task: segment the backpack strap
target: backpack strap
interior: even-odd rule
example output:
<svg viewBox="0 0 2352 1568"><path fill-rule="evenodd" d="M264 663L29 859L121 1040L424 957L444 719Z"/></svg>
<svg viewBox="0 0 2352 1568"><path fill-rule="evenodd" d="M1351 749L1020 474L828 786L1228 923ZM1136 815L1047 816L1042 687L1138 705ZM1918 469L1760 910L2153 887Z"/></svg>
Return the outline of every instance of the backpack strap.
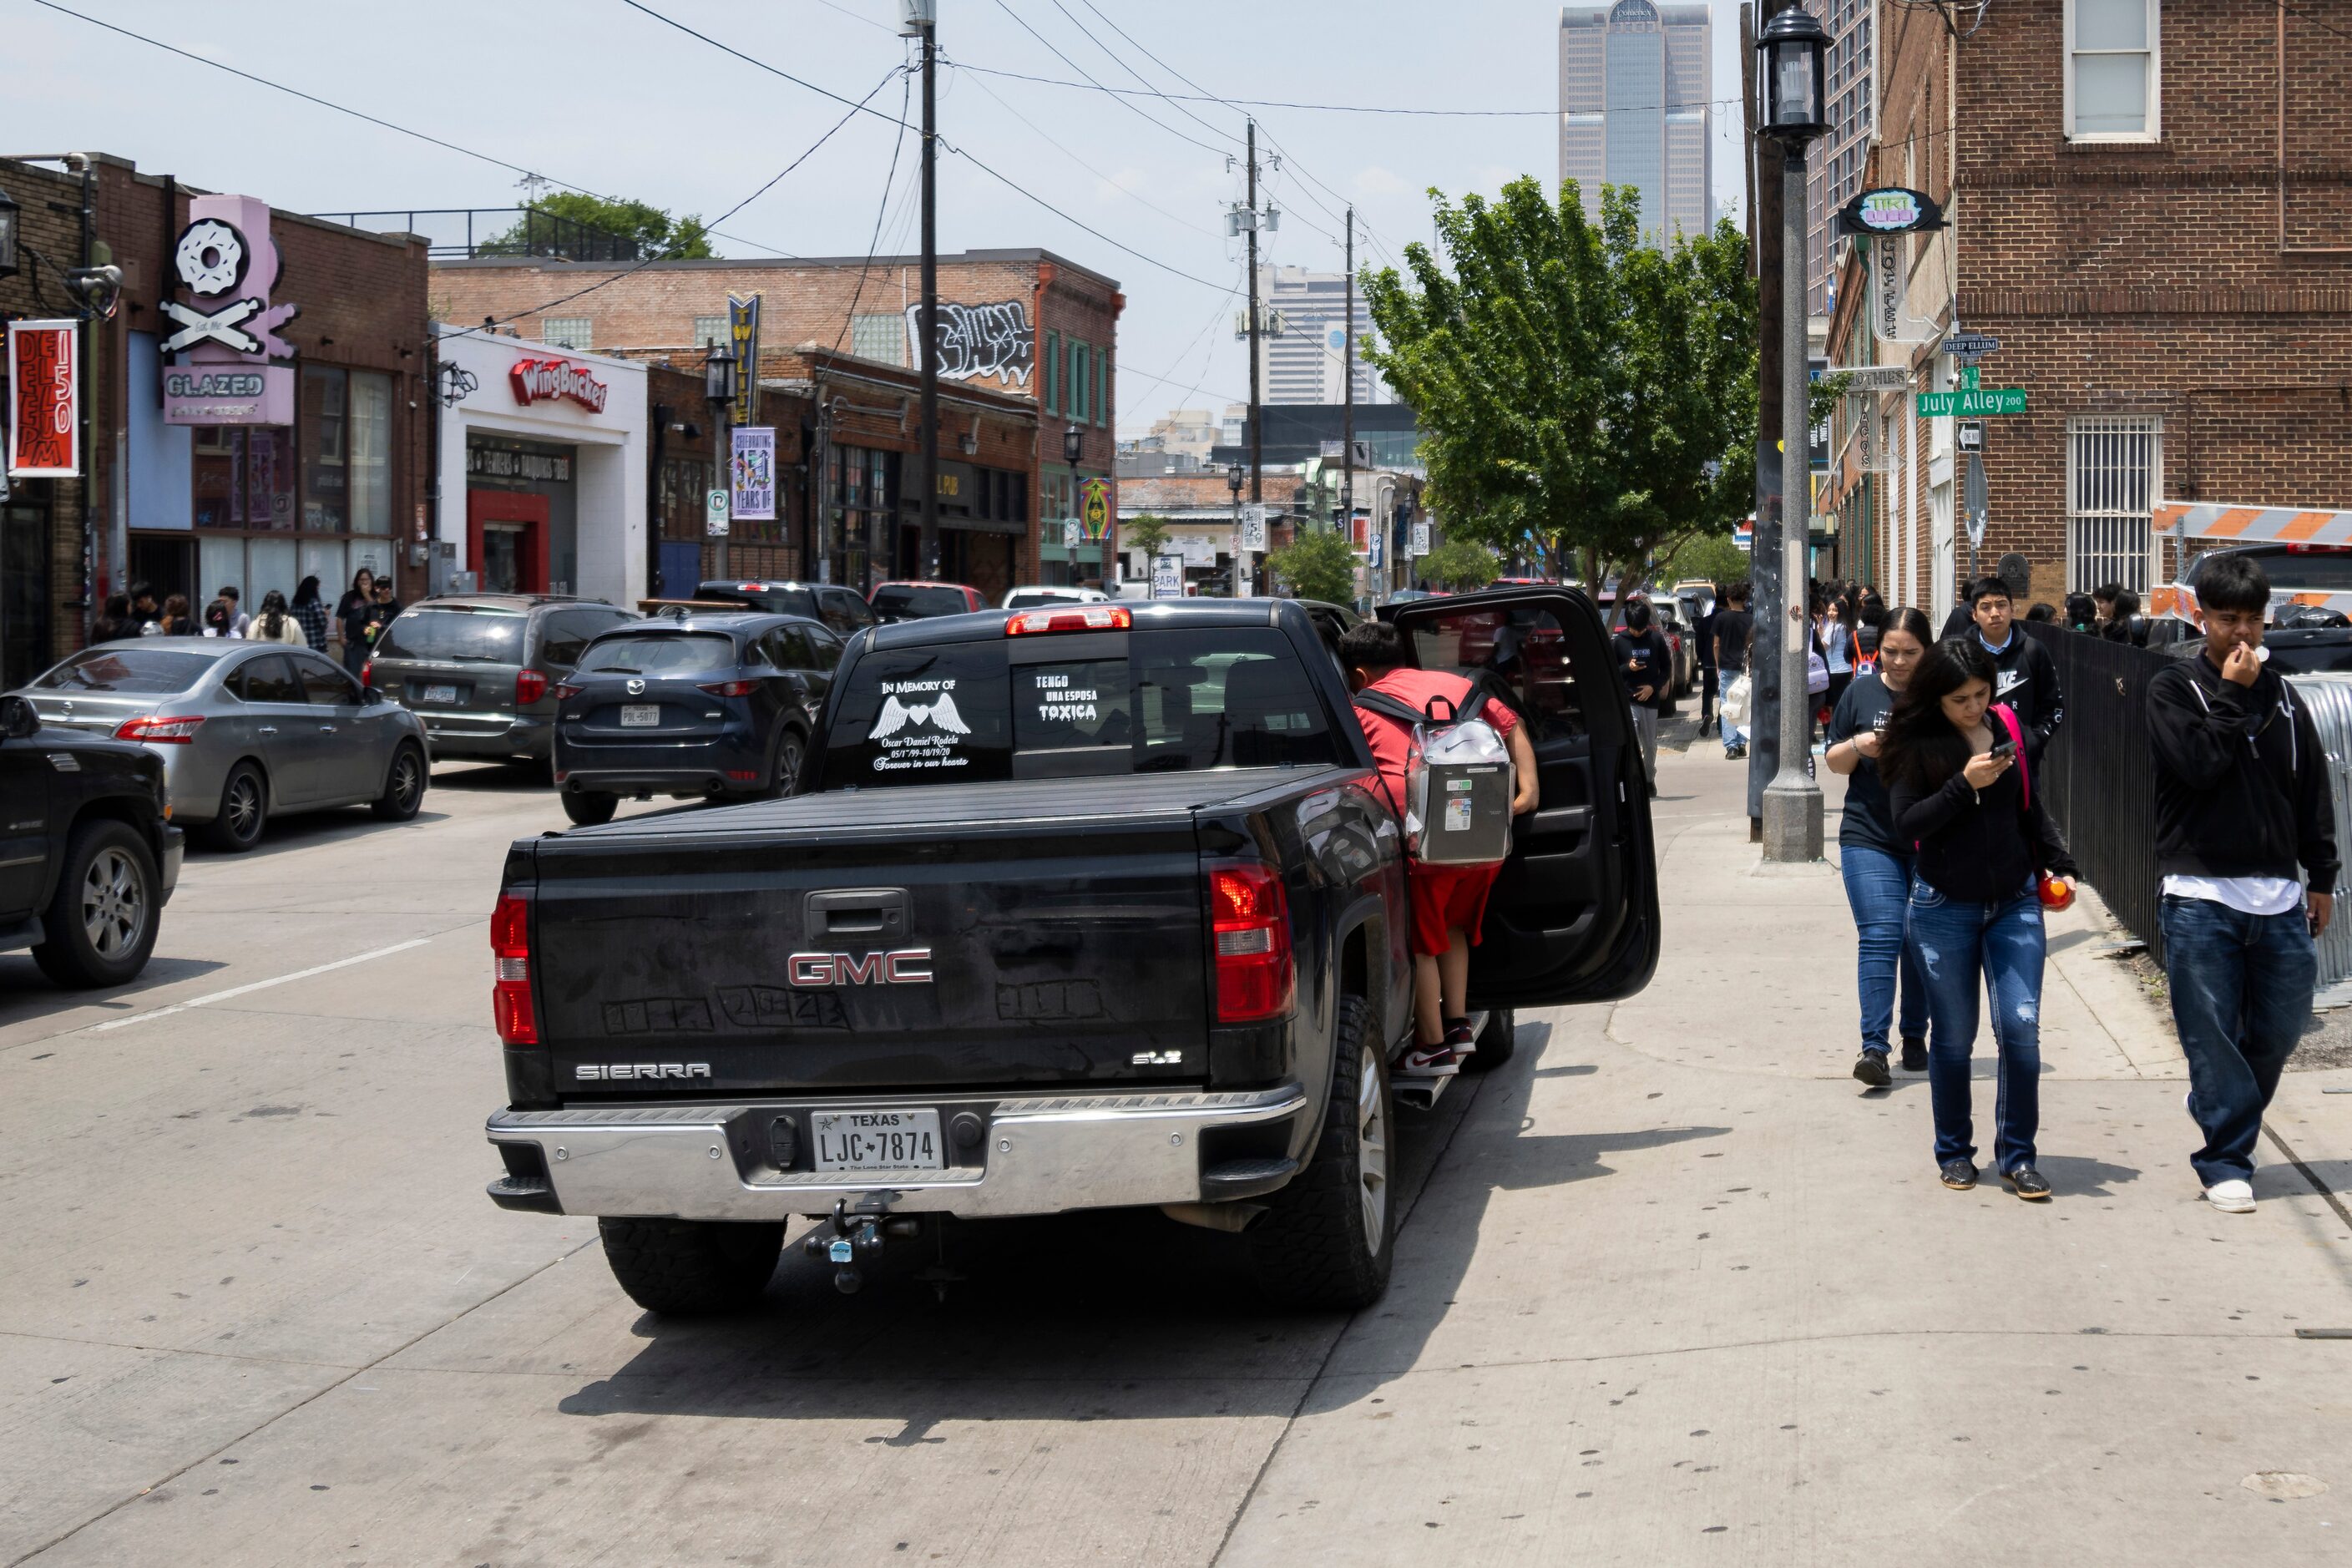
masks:
<svg viewBox="0 0 2352 1568"><path fill-rule="evenodd" d="M1409 726L1428 721L1428 716L1391 694L1368 689L1353 694L1352 702L1356 708Z"/></svg>
<svg viewBox="0 0 2352 1568"><path fill-rule="evenodd" d="M1998 717L2014 748L2015 765L2018 771L2021 788L2023 809L2030 811L2032 806L2032 792L2026 744L2018 718L2007 704L1994 704L1989 710Z"/></svg>

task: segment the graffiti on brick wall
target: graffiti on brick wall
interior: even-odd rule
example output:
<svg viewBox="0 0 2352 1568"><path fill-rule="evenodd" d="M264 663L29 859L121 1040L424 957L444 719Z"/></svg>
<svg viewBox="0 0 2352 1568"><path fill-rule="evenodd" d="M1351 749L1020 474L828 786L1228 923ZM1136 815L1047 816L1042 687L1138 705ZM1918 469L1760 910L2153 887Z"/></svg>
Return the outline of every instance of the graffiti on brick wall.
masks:
<svg viewBox="0 0 2352 1568"><path fill-rule="evenodd" d="M938 307L939 374L950 380L997 379L1024 388L1028 386L1034 363L1034 339L1024 300L1014 299L991 303L971 305L942 300ZM906 314L909 350L919 355L921 306L908 306Z"/></svg>

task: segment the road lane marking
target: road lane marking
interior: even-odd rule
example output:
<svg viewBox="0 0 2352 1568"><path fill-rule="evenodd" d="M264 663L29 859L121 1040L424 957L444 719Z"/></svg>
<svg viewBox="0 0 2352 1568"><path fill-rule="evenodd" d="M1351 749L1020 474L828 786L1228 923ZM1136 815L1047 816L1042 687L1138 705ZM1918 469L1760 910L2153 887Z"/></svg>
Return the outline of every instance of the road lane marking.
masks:
<svg viewBox="0 0 2352 1568"><path fill-rule="evenodd" d="M425 945L432 939L419 938L277 977L250 983L176 1004L93 1025L89 1032L104 1032L180 1013L187 1010L344 968Z"/></svg>

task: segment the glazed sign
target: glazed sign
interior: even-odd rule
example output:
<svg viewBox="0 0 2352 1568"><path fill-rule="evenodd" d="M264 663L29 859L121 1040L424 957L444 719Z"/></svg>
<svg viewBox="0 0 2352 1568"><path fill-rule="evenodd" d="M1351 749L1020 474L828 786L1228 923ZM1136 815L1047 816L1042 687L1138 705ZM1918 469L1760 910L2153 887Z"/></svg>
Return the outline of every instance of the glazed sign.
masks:
<svg viewBox="0 0 2352 1568"><path fill-rule="evenodd" d="M509 370L509 381L518 404L528 405L536 402L569 400L594 414L604 411L610 392L607 384L593 377L584 367L562 359L521 358Z"/></svg>
<svg viewBox="0 0 2352 1568"><path fill-rule="evenodd" d="M8 445L6 470L10 478L72 478L79 472L79 322L70 320L10 321L5 331L8 360Z"/></svg>
<svg viewBox="0 0 2352 1568"><path fill-rule="evenodd" d="M194 303L167 297L162 307L168 332L162 343L165 422L188 426L292 426L295 414L294 347L275 333L299 310L294 303L271 304L271 292L281 270L279 256L270 233L270 206L252 196L205 195L189 201L189 222L174 244L171 265Z"/></svg>
<svg viewBox="0 0 2352 1568"><path fill-rule="evenodd" d="M1940 205L1924 192L1904 187L1887 187L1862 191L1842 208L1837 216L1844 233L1880 235L1940 229L1944 225Z"/></svg>

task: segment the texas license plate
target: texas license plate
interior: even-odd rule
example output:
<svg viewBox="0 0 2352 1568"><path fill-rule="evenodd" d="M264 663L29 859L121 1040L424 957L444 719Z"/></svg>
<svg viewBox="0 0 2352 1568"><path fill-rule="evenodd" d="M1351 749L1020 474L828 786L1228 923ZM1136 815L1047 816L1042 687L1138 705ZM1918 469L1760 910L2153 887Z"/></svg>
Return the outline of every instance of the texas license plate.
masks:
<svg viewBox="0 0 2352 1568"><path fill-rule="evenodd" d="M433 684L423 687L420 700L425 702L453 704L458 700L457 689L454 684Z"/></svg>
<svg viewBox="0 0 2352 1568"><path fill-rule="evenodd" d="M812 1113L812 1128L814 1137L814 1165L817 1170L885 1170L944 1168L938 1111L930 1110L856 1110Z"/></svg>
<svg viewBox="0 0 2352 1568"><path fill-rule="evenodd" d="M661 707L657 704L631 704L621 706L620 725L625 728L652 728L660 726Z"/></svg>

